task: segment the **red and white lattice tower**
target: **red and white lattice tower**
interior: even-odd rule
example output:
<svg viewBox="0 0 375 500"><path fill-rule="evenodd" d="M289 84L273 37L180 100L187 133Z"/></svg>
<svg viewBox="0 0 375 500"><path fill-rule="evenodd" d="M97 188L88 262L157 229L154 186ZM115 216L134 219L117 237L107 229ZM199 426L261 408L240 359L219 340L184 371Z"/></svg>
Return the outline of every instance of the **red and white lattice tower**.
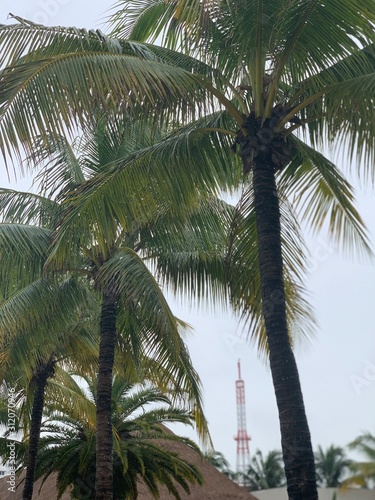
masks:
<svg viewBox="0 0 375 500"><path fill-rule="evenodd" d="M237 464L238 482L240 485L244 485L243 475L247 470L250 464L250 457L249 442L251 438L247 433L246 426L245 388L245 384L241 377L240 360L238 362L238 379L236 382L237 417L238 427L235 439L237 443Z"/></svg>

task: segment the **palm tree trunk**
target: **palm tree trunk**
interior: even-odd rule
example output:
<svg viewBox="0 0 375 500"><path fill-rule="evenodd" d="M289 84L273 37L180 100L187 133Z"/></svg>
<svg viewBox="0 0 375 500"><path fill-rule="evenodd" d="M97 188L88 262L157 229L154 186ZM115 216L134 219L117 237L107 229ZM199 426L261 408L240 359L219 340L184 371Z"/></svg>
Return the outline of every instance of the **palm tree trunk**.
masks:
<svg viewBox="0 0 375 500"><path fill-rule="evenodd" d="M117 307L115 295L109 292L103 294L101 310L100 329L100 340L97 397L96 430L96 463L95 496L95 500L113 500L113 443L111 413L112 387L112 377L116 337L116 313Z"/></svg>
<svg viewBox="0 0 375 500"><path fill-rule="evenodd" d="M279 415L283 454L289 499L294 500L318 500L313 452L296 362L289 340L287 323L282 258L279 202L275 179L275 170L271 162L258 159L253 166L253 177L254 199L258 239L258 249L262 296L262 304L269 349L270 365ZM243 158L244 168L248 167L249 158Z"/></svg>
<svg viewBox="0 0 375 500"><path fill-rule="evenodd" d="M30 428L29 443L27 455L26 470L26 476L22 496L22 500L31 500L33 495L33 488L37 461L37 457L43 411L46 385L49 377L53 375L55 362L52 358L50 361L38 367L34 375L35 390L32 409Z"/></svg>

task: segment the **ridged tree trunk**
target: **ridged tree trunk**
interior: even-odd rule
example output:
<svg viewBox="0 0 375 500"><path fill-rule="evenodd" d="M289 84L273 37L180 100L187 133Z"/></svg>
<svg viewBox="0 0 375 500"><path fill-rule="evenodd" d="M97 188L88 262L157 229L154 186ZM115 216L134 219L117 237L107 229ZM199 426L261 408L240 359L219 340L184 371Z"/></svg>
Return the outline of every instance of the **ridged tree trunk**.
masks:
<svg viewBox="0 0 375 500"><path fill-rule="evenodd" d="M101 308L99 362L97 388L96 434L96 463L95 496L95 500L113 500L113 443L111 413L112 379L116 338L116 318L117 306L116 297L111 293L104 293Z"/></svg>
<svg viewBox="0 0 375 500"><path fill-rule="evenodd" d="M29 444L28 448L26 466L26 474L22 496L22 500L31 500L33 495L33 490L37 461L37 457L44 404L45 394L48 378L52 376L54 372L55 361L52 358L51 360L37 368L34 374L33 381L35 388L30 425Z"/></svg>
<svg viewBox="0 0 375 500"><path fill-rule="evenodd" d="M270 365L279 415L283 453L289 500L318 500L317 495L314 458L296 362L288 337L281 242L280 217L279 202L275 179L275 169L268 153L268 161L260 154L253 163L250 157L243 157L244 170L249 171L252 167L253 177L254 199L258 237L258 248L262 296L262 304L269 349Z"/></svg>

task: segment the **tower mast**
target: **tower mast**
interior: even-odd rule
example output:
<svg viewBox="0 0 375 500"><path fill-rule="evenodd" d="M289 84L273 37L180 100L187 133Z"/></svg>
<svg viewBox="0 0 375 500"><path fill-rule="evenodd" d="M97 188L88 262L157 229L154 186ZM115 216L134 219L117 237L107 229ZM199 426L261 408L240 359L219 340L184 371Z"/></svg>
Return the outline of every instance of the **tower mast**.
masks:
<svg viewBox="0 0 375 500"><path fill-rule="evenodd" d="M238 379L236 383L237 418L237 434L235 438L237 445L237 458L236 471L238 475L238 484L244 487L244 476L250 464L250 457L249 442L251 438L247 433L246 426L246 417L245 394L245 384L241 377L241 373L240 360L238 360Z"/></svg>

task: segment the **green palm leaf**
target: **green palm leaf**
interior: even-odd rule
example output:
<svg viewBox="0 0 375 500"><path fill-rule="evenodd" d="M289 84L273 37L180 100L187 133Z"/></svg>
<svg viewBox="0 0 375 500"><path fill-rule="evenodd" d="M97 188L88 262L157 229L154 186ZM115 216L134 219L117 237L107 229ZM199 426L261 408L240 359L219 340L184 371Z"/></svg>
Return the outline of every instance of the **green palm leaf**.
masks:
<svg viewBox="0 0 375 500"><path fill-rule="evenodd" d="M354 206L354 196L352 188L334 164L323 155L301 141L293 137L295 152L293 160L280 176L280 189L288 196L293 196L293 204L300 210L301 220L306 221L315 233L323 227L327 228L334 241L347 251L351 252L355 251L356 255L364 257L373 256L364 222Z"/></svg>
<svg viewBox="0 0 375 500"><path fill-rule="evenodd" d="M0 212L4 222L16 224L33 225L48 228L53 228L52 223L59 212L60 208L58 204L50 198L28 192L22 192L10 189L0 188Z"/></svg>
<svg viewBox="0 0 375 500"><path fill-rule="evenodd" d="M83 127L89 121L92 111L99 107L116 110L120 106L127 106L127 110L138 109L141 102L145 114L148 105L154 114L156 105L163 103L163 108L178 109L181 116L194 112L195 104L189 105L186 98L198 92L202 93L202 105L205 100L201 84L202 80L175 65L164 63L144 45L141 49L138 44L122 43L110 39L99 32L73 29L51 28L30 24L22 20L20 24L0 27L0 66L16 64L11 69L6 67L1 71L0 128L0 137L11 141L0 141L3 155L10 153L9 145L18 151L18 139L30 150L34 138L47 132L60 135L79 123ZM21 63L17 59L28 50ZM53 94L40 90L47 87Z"/></svg>
<svg viewBox="0 0 375 500"><path fill-rule="evenodd" d="M30 283L40 277L42 269L50 241L51 232L47 229L41 228L36 226L7 223L0 223L0 243L1 255L0 282L3 287L7 287L11 290L11 282L16 283L20 286Z"/></svg>

